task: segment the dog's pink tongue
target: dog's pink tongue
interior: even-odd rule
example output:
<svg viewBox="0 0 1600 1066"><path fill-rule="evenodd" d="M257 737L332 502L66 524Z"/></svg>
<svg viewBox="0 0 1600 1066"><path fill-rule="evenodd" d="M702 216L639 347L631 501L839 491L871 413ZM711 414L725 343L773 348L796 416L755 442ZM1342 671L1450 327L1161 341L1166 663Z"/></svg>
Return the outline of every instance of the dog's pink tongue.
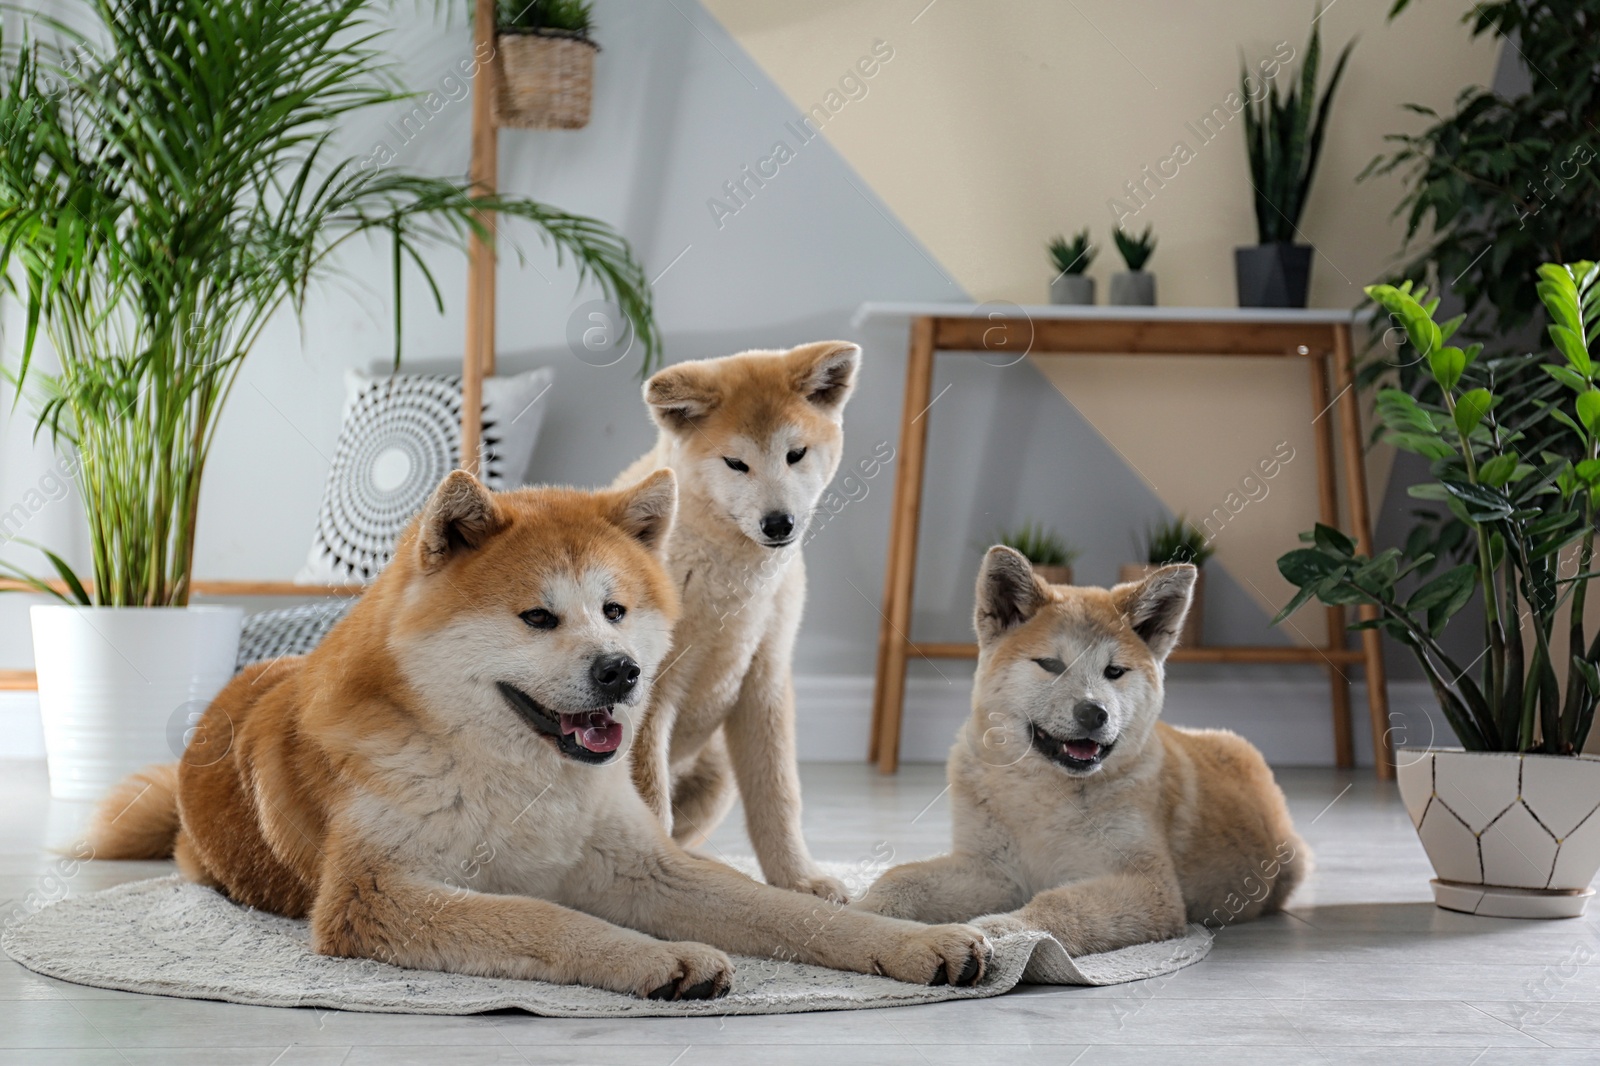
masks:
<svg viewBox="0 0 1600 1066"><path fill-rule="evenodd" d="M574 714L564 713L560 716L563 734L576 734L577 743L585 749L598 753L614 751L620 746L622 738L622 725L613 719L604 709Z"/></svg>
<svg viewBox="0 0 1600 1066"><path fill-rule="evenodd" d="M1063 745L1066 754L1075 759L1087 761L1096 757L1100 750L1101 745L1097 742L1087 738L1083 739L1065 741Z"/></svg>

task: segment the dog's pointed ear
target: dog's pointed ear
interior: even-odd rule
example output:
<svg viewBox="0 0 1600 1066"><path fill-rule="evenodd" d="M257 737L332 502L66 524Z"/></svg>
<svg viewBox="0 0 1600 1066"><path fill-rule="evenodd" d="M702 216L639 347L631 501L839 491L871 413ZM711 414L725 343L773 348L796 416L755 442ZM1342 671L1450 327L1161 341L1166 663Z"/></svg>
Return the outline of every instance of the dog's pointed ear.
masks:
<svg viewBox="0 0 1600 1066"><path fill-rule="evenodd" d="M618 492L612 516L614 522L651 552L659 554L664 548L676 514L678 495L675 474L669 469L663 469L655 472L636 484Z"/></svg>
<svg viewBox="0 0 1600 1066"><path fill-rule="evenodd" d="M424 573L438 571L456 554L478 548L489 538L504 528L506 521L493 493L471 474L463 470L454 470L443 480L425 506L421 514L418 543L419 562Z"/></svg>
<svg viewBox="0 0 1600 1066"><path fill-rule="evenodd" d="M813 404L827 411L836 412L842 409L853 390L860 362L861 348L851 342L825 341L801 346L791 350L787 355L796 392Z"/></svg>
<svg viewBox="0 0 1600 1066"><path fill-rule="evenodd" d="M1013 627L1033 617L1049 598L1046 584L1036 576L1027 558L1011 548L996 544L988 550L980 567L976 590L976 606L974 623L980 645L985 645Z"/></svg>
<svg viewBox="0 0 1600 1066"><path fill-rule="evenodd" d="M1164 660L1178 642L1184 620L1188 612L1198 571L1192 564L1173 564L1155 570L1140 581L1116 586L1113 591L1118 607L1134 631L1146 644L1158 659Z"/></svg>
<svg viewBox="0 0 1600 1066"><path fill-rule="evenodd" d="M644 397L657 424L671 432L684 432L718 405L720 396L711 375L699 363L689 362L665 368L652 376L645 384Z"/></svg>

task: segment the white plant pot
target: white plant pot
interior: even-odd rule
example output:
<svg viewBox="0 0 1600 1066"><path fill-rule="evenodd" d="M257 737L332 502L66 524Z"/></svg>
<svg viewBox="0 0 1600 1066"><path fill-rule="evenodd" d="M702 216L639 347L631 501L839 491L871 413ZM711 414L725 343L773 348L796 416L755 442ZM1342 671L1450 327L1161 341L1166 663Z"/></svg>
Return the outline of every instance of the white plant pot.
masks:
<svg viewBox="0 0 1600 1066"><path fill-rule="evenodd" d="M62 799L97 800L126 775L151 764L176 761L200 713L234 673L243 608L213 605L178 608L114 608L41 605L30 609L39 700L52 796Z"/></svg>
<svg viewBox="0 0 1600 1066"><path fill-rule="evenodd" d="M1396 753L1397 778L1402 798L1437 875L1432 883L1436 903L1443 908L1499 917L1548 918L1581 916L1594 892L1590 885L1600 867L1600 757L1403 749Z"/></svg>

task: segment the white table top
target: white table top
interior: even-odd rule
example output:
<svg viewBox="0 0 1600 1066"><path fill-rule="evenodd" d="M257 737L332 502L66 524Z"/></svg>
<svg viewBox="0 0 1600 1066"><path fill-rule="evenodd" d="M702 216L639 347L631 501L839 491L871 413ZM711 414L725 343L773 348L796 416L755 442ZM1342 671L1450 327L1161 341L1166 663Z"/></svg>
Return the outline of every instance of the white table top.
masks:
<svg viewBox="0 0 1600 1066"><path fill-rule="evenodd" d="M867 302L860 305L852 318L852 327L860 328L872 319L895 318L904 319L933 316L986 318L995 315L1020 318L1095 321L1113 320L1136 321L1220 322L1242 324L1296 324L1315 325L1348 323L1371 314L1370 308L1359 315L1349 309L1316 308L1306 309L1077 305L1019 305L1003 299L978 303L934 302Z"/></svg>

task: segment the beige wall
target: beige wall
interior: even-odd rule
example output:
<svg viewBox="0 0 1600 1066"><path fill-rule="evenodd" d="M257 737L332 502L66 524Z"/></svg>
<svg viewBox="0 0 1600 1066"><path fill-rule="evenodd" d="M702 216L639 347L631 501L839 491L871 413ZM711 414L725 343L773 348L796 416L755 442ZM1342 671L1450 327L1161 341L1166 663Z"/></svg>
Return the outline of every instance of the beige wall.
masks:
<svg viewBox="0 0 1600 1066"><path fill-rule="evenodd" d="M1131 229L1152 223L1160 243L1151 262L1163 305L1233 305L1232 247L1256 241L1240 119L1202 143L1193 126L1237 90L1241 50L1251 63L1294 54L1278 81L1296 76L1313 5L1241 0L1225 4L1036 0L873 0L796 4L774 0L704 0L706 6L802 111L832 105L823 133L960 288L977 298L1042 303L1050 273L1042 246L1051 235L1088 226L1101 250L1092 270L1104 299L1110 273L1121 267L1109 237L1120 198ZM1316 516L1312 424L1303 366L1243 361L1114 361L1041 359L1046 375L1174 510L1203 515L1218 506L1260 459L1286 440L1296 455L1260 501L1247 505L1218 540L1218 560L1269 609L1289 596L1273 561ZM1445 107L1465 84L1490 81L1498 49L1492 41L1470 41L1459 19L1466 0L1416 7L1392 25L1383 18L1391 0L1339 0L1321 17L1324 78L1339 47L1360 34L1332 114L1322 161L1300 229L1316 249L1311 304L1353 307L1365 285L1392 262L1404 232L1390 214L1400 195L1395 179L1354 182L1389 132L1418 127L1404 101ZM1142 168L1188 154L1162 188L1147 181L1145 206L1129 198L1124 183L1146 181ZM880 39L894 52L869 78L843 82ZM1309 637L1321 634L1321 611L1306 611L1298 621ZM1374 494L1382 487L1388 459L1376 454Z"/></svg>

